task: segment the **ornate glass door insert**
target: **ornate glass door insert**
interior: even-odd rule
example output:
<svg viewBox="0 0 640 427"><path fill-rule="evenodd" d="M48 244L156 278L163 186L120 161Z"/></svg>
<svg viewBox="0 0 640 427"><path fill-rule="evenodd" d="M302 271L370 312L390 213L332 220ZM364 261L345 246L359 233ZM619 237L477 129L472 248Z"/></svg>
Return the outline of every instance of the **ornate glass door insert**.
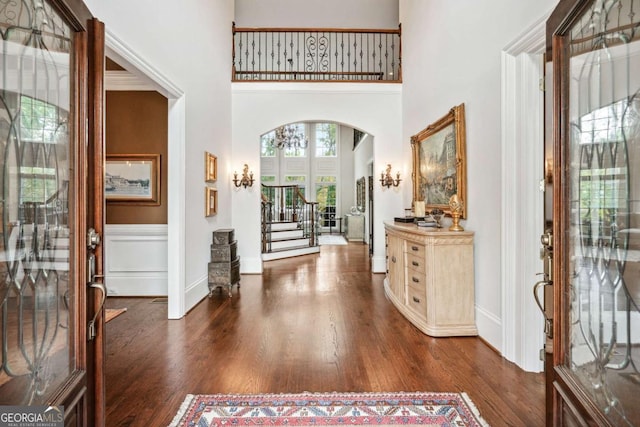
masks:
<svg viewBox="0 0 640 427"><path fill-rule="evenodd" d="M567 175L563 213L568 225L564 233L566 245L564 278L568 312L564 362L567 370L599 411L613 425L640 425L638 398L640 391L640 226L640 83L639 0L597 0L592 3L572 26L568 36L569 124L565 168Z"/></svg>
<svg viewBox="0 0 640 427"><path fill-rule="evenodd" d="M70 72L73 46L71 29L51 5L39 0L0 0L0 35L2 39L0 69L0 324L2 346L0 356L0 405L16 404L44 404L68 378L75 366L73 346L74 335L73 314L75 297L70 279L69 211L70 123L73 77Z"/></svg>

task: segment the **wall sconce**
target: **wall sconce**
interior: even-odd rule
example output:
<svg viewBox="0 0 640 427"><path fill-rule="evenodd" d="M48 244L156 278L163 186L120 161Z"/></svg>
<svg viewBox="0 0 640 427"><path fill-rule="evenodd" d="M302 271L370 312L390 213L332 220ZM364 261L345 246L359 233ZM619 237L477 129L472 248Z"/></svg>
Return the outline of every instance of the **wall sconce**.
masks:
<svg viewBox="0 0 640 427"><path fill-rule="evenodd" d="M394 179L391 174L391 166L392 165L388 164L387 165L386 171L381 172L381 176L380 181L382 186L387 186L385 187L390 188L392 186L397 187L401 181L400 176L400 172L396 172L396 178Z"/></svg>
<svg viewBox="0 0 640 427"><path fill-rule="evenodd" d="M244 164L242 176L239 180L238 177L238 173L234 171L234 175L233 182L236 188L242 186L245 188L253 186L254 181L253 172L249 172L248 164Z"/></svg>

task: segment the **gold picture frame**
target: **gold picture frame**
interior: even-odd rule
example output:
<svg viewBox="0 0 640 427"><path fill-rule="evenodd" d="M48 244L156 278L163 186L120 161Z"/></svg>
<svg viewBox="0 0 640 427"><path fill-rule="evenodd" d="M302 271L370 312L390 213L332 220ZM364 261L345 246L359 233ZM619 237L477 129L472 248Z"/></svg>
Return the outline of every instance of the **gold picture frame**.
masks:
<svg viewBox="0 0 640 427"><path fill-rule="evenodd" d="M217 156L205 151L205 182L215 182L217 179Z"/></svg>
<svg viewBox="0 0 640 427"><path fill-rule="evenodd" d="M105 161L105 185L104 190L106 202L110 204L160 205L160 154L107 154Z"/></svg>
<svg viewBox="0 0 640 427"><path fill-rule="evenodd" d="M457 194L465 204L460 218L466 218L467 211L466 154L466 138L464 104L452 107L447 114L418 133L411 137L413 160L413 202L424 201L426 210L441 209L445 214L450 215L449 199L453 194Z"/></svg>
<svg viewBox="0 0 640 427"><path fill-rule="evenodd" d="M205 217L209 217L217 214L218 202L217 189L210 187L205 187Z"/></svg>

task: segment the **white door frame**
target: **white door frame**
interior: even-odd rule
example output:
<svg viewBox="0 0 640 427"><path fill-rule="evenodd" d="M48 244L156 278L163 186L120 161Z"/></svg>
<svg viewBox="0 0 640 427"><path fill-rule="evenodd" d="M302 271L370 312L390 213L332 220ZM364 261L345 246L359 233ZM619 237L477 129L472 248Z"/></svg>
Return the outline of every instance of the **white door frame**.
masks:
<svg viewBox="0 0 640 427"><path fill-rule="evenodd" d="M137 77L145 86L160 93L168 99L168 199L167 203L168 257L168 319L181 319L185 314L185 179L185 112L186 108L184 92L175 85L159 71L141 57L107 28L105 35L105 54Z"/></svg>
<svg viewBox="0 0 640 427"><path fill-rule="evenodd" d="M502 62L502 228L501 232L502 346L502 355L526 371L540 372L544 367L539 355L544 343L543 318L534 301L532 289L538 272L542 271L542 264L539 259L540 237L543 231L543 193L538 186L544 174L543 168L544 144L543 138L544 120L544 95L540 83L543 76L543 55L545 48L545 23L550 12L538 20L502 50Z"/></svg>

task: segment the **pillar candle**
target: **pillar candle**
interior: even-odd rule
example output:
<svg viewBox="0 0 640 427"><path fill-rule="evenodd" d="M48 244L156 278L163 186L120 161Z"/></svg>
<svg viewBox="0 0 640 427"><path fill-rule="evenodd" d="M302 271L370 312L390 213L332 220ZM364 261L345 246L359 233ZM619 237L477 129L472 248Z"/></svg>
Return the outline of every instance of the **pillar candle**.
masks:
<svg viewBox="0 0 640 427"><path fill-rule="evenodd" d="M414 204L414 215L417 217L424 217L425 215L425 202L423 201L415 201Z"/></svg>

